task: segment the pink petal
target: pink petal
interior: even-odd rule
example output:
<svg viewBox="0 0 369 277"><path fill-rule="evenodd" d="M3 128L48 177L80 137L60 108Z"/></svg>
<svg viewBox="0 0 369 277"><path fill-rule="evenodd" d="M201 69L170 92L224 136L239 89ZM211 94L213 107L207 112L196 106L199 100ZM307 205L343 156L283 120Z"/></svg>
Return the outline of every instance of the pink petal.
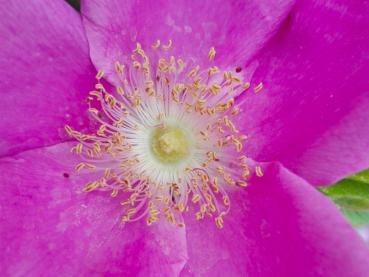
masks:
<svg viewBox="0 0 369 277"><path fill-rule="evenodd" d="M359 234L369 247L369 225L362 225L364 226L360 226L356 227L356 229Z"/></svg>
<svg viewBox="0 0 369 277"><path fill-rule="evenodd" d="M190 215L186 217L187 244L190 258L183 271L181 276L319 276L331 277L342 276L348 277L352 276L359 277L369 276L369 250L361 239L341 215L333 203L318 192L302 179L276 164L265 168L265 174L261 179L256 177L250 182L251 186L244 190L240 189L230 194L232 208L230 213L225 217L224 228L220 230L216 228L213 220L197 221Z"/></svg>
<svg viewBox="0 0 369 277"><path fill-rule="evenodd" d="M1 99L0 104L1 115L0 124L0 156L15 153L21 150L52 144L65 139L63 128L64 124L82 125L86 122L83 112L87 109L84 99L93 86L93 79L96 73L89 59L88 52L88 47L83 30L80 17L65 1L41 1L31 0L26 3L19 1L10 1L0 7L1 22L0 27L0 37L4 38L0 44L0 73L1 77L0 86Z"/></svg>
<svg viewBox="0 0 369 277"><path fill-rule="evenodd" d="M368 54L369 46L369 4L361 1L314 1L312 2L302 2L295 6L289 18L268 46L263 49L254 61L259 67L252 80L256 83L263 81L265 90L259 93L245 98L239 101L244 101L242 123L250 138L248 145L250 152L255 159L267 161L277 160L314 185L330 184L343 177L357 171L369 167L369 122L369 58Z"/></svg>
<svg viewBox="0 0 369 277"><path fill-rule="evenodd" d="M82 4L82 13L87 35L90 45L91 57L97 68L102 69L108 74L114 72L114 63L118 61L123 62L134 47L136 41L140 42L145 49L151 49L151 45L159 38L164 45L172 38L174 49L171 53L182 57L195 59L198 63L203 59L207 60L207 55L210 47L214 46L218 52L216 60L219 65L236 67L242 65L263 46L286 16L295 0L267 1L235 1L210 0L202 1L188 0L174 1L153 0L147 1L118 1L84 0Z"/></svg>
<svg viewBox="0 0 369 277"><path fill-rule="evenodd" d="M126 225L123 229L118 225L121 214L120 199L110 197L108 193L86 193L79 192L86 181L90 180L91 175L76 175L72 167L77 159L71 156L68 144L60 144L55 146L27 151L13 157L0 159L0 183L1 187L0 202L1 215L0 220L1 276L51 276L57 272L59 276L100 276L104 274L124 276L148 276L149 273L158 276L173 276L178 275L184 264L187 256L186 249L185 231L162 222L148 228L143 221Z"/></svg>

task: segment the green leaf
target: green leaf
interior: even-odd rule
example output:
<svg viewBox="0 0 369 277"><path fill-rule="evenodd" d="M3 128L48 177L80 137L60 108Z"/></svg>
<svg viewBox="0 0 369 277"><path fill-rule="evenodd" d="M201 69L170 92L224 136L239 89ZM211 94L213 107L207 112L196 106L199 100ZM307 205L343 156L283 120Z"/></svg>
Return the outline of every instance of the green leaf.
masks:
<svg viewBox="0 0 369 277"><path fill-rule="evenodd" d="M352 225L357 226L363 225L369 223L369 211L356 211L342 208L341 210L342 212L351 223Z"/></svg>
<svg viewBox="0 0 369 277"><path fill-rule="evenodd" d="M80 11L80 1L78 0L66 0L66 2L67 2L74 8L78 11Z"/></svg>
<svg viewBox="0 0 369 277"><path fill-rule="evenodd" d="M324 187L320 187L319 190L329 197L339 206L343 213L350 221L354 225L359 225L369 223L369 169L348 177L331 186Z"/></svg>

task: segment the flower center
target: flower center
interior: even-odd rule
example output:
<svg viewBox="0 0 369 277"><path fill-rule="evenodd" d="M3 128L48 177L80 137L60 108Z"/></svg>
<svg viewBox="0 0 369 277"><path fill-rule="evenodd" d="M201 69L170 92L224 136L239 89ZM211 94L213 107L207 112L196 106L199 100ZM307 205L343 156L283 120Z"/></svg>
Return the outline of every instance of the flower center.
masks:
<svg viewBox="0 0 369 277"><path fill-rule="evenodd" d="M109 91L100 80L104 74L101 70L96 75L97 83L87 98L90 114L99 125L95 133L83 134L65 125L66 132L79 142L71 149L80 156L81 162L75 166L77 171L84 169L95 171L91 176L92 180L85 185L83 191L88 192L95 190L110 191L112 197L118 198L122 206L122 224L146 217L146 223L150 225L162 218L180 227L184 226L182 212L197 209L194 214L199 221L206 216L213 218L217 227L222 228L224 216L230 211L230 200L227 193L228 187L246 187L250 170L247 157L243 154L243 144L247 137L239 132L234 120L240 110L234 98L249 89L250 83L244 83L239 69L222 71L216 66L212 64L216 53L213 46L208 53L209 67L201 69L194 59L185 60L167 54L173 42L162 45L159 40L150 47L156 52L152 57L158 57L153 63L139 43L132 52L131 59L122 64L116 60L115 65L116 76L119 81L113 91ZM258 177L263 175L260 167L256 166L254 171ZM255 92L261 91L261 83L253 88Z"/></svg>
<svg viewBox="0 0 369 277"><path fill-rule="evenodd" d="M153 132L151 143L151 147L154 154L156 158L160 161L164 163L173 163L177 162L181 160L187 156L189 152L189 146L188 139L184 133L180 128L168 126L163 128L156 128Z"/></svg>

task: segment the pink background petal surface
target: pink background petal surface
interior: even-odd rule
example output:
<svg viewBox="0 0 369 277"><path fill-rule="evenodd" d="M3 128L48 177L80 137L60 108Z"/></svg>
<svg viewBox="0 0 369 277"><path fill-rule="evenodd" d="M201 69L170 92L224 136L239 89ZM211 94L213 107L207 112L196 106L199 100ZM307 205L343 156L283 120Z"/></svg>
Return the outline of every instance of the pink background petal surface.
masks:
<svg viewBox="0 0 369 277"><path fill-rule="evenodd" d="M111 198L108 193L80 193L80 184L89 180L92 174L75 175L70 162L76 160L68 152L69 144L60 144L55 146L27 151L12 157L0 159L1 213L0 247L4 250L0 255L2 275L47 276L53 272L58 272L62 275L77 274L81 276L105 274L127 274L141 276L176 276L181 272L182 276L218 276L227 272L233 276L247 275L256 276L295 276L302 273L306 276L336 276L339 272L347 276L366 276L369 272L369 249L344 219L333 204L303 180L276 164L267 166L265 177L253 180L252 185L245 190L238 189L230 193L232 209L225 219L225 227L221 230L216 228L213 220L195 221L193 213L185 214L186 228L176 228L161 222L151 227L141 222L129 224L122 230L117 224L121 210L119 198Z"/></svg>
<svg viewBox="0 0 369 277"><path fill-rule="evenodd" d="M369 80L367 76L369 71L369 3L360 1L301 1L295 6L287 20L273 39L257 56L252 62L259 65L253 77L255 83L262 81L265 89L258 94L247 93L239 100L244 101L242 122L245 130L249 135L249 140L246 146L254 159L261 161L278 161L314 185L322 185L331 184L340 179L355 172L369 167L369 120Z"/></svg>
<svg viewBox="0 0 369 277"><path fill-rule="evenodd" d="M369 166L368 146L369 119L369 79L365 77L369 71L369 33L368 4L364 2L324 1L300 1L293 7L294 1L103 1L85 0L82 4L82 14L90 49L87 42L79 15L62 1L28 1L26 10L19 1L0 6L0 34L9 39L0 44L1 82L0 156L14 155L0 159L0 249L0 275L48 276L55 271L65 276L135 275L140 276L224 276L225 272L231 276L369 276L369 252L364 243L343 218L333 204L309 185L327 184L355 171ZM82 187L93 175L72 173L77 159L70 154L68 143L44 147L67 139L62 128L66 123L88 129L84 99L94 82L95 70L90 61L88 51L96 67L105 70L112 81L111 68L115 60L123 60L138 40L146 47L158 38L164 40L173 39L175 53L202 63L210 47L215 46L218 52L215 61L224 68L242 66L245 73L256 71L252 79L253 83L264 82L264 91L256 95L247 93L236 101L243 101L240 121L250 137L246 147L258 161L280 161L266 165L264 178L250 180L250 188L230 191L232 210L225 220L225 228L219 231L211 218L198 223L190 214L185 214L186 228L178 229L161 222L149 228L141 221L127 225L123 231L117 224L121 211L120 201L104 193L80 193Z"/></svg>
<svg viewBox="0 0 369 277"><path fill-rule="evenodd" d="M52 144L66 139L63 127L66 123L81 127L88 125L85 114L86 106L84 99L93 87L94 83L95 70L90 61L88 54L88 47L83 30L79 14L75 11L64 1L39 1L31 0L26 2L18 1L11 1L1 5L0 10L1 21L0 28L0 35L3 39L0 45L0 76L1 97L0 106L1 113L0 124L0 156L16 153L23 150Z"/></svg>
<svg viewBox="0 0 369 277"><path fill-rule="evenodd" d="M243 276L322 276L329 277L344 276L351 277L368 276L369 272L369 249L342 216L334 204L305 181L284 168L279 164L270 164L265 170L266 174L261 178L256 177L250 181L251 186L244 190L240 189L230 194L231 204L230 214L225 217L224 227L221 231L213 227L213 220L197 221L189 214L186 218L186 231L189 260L182 272L181 276Z"/></svg>
<svg viewBox="0 0 369 277"><path fill-rule="evenodd" d="M1 189L0 200L1 205L0 226L0 262L0 276L49 276L56 273L60 276L100 276L104 274L110 275L159 276L176 276L182 268L187 257L185 230L161 222L149 228L141 221L127 225L122 230L118 223L121 215L121 207L119 197L113 198L107 193L81 193L81 185L90 180L92 174L80 175L73 173L73 162L78 162L69 151L71 144L61 144L32 150L10 157L0 159L0 185ZM64 177L65 172L70 177Z"/></svg>
<svg viewBox="0 0 369 277"><path fill-rule="evenodd" d="M96 67L103 70L108 74L114 71L114 61L125 61L135 47L136 41L141 43L146 50L150 50L152 44L159 38L165 45L169 39L173 39L173 50L170 54L188 60L192 59L201 64L206 61L209 49L213 46L217 49L216 63L224 67L236 67L247 61L260 49L276 30L288 13L294 2L293 0L273 1L236 1L208 0L198 1L194 0L168 1L163 0L135 1L113 1L88 0L82 1L81 10L88 40L89 40L91 57ZM111 79L115 75L110 75Z"/></svg>

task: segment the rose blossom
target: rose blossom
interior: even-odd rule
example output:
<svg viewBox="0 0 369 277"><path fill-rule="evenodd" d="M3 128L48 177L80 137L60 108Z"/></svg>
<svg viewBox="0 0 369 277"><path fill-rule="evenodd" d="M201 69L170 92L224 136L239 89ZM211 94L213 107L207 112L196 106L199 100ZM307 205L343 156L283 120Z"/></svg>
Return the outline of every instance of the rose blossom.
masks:
<svg viewBox="0 0 369 277"><path fill-rule="evenodd" d="M171 276L368 276L369 258L367 247L331 202L313 188L317 185L330 184L351 173L368 167L369 101L368 59L369 33L368 5L335 1L175 1L83 1L81 15L61 1L32 1L25 3L13 1L1 6L0 31L5 40L0 46L2 109L0 148L1 210L0 244L2 251L0 272L6 276L90 275ZM188 74L199 65L199 76L214 64L223 74L214 79L214 95L207 98L208 109L219 103L226 105L221 117L224 131L235 147L224 148L217 159L207 148L223 136L210 134L197 147L226 170L218 173L211 164L199 178L212 178L219 174L219 195L214 190L214 214L204 192L202 199L207 206L198 221L194 215L201 210L193 200L195 185L178 181L175 187L167 187L162 194L155 194L152 189L175 179L157 170L159 166L187 162L193 165L191 153L206 120L214 127L216 114L211 111L203 119L193 105L185 125L174 117L162 122L165 129L158 129L150 123L153 131L149 135L137 132L134 124L123 132L120 120L134 120L120 114L127 110L141 120L153 115L150 88L165 95L159 79L146 79L144 63L150 59L150 71L158 69L160 57L166 58L166 65L170 64L170 55L175 56L176 72L163 70L161 77L170 77L169 83L195 84L177 70L183 60ZM116 161L110 156L107 166L97 168L95 163L113 153L106 147L91 156L92 161L87 166L82 157L70 152L71 147L80 154L100 142L99 146L124 145L123 140L142 139L153 148L126 150L125 155L141 155L137 162L150 158L149 167L141 171L129 163L135 185L144 205L157 196L172 197L163 208L175 209L174 204L185 203L189 210L174 214L176 224L164 216L151 221L145 217L150 210L148 206L142 220L129 220L121 229L122 213L127 212L119 197L132 190L123 188L117 177ZM107 182L93 183L91 193L82 192L84 185L102 179L96 170L75 172L75 164L102 170ZM94 136L83 147L67 139L63 127L72 135L85 142L81 135ZM97 93L87 101L95 121L86 112L86 99L94 88L96 74L98 81ZM230 92L221 80L225 71L236 84ZM242 154L247 154L250 175L241 180L243 167ZM136 72L131 57L132 49L139 60L141 72ZM130 78L122 98L118 100L121 85L130 73ZM208 185L204 190L210 193L214 183L203 180L196 186ZM150 172L150 182L142 182L142 172ZM188 166L174 168L181 178ZM94 121L110 122L104 131ZM142 95L135 111L133 106L137 98L133 95ZM239 139L238 134L246 134L247 140ZM192 199L183 201L188 191ZM156 107L165 106L160 98ZM184 98L181 86L178 96ZM169 105L175 106L174 95ZM108 139L99 140L109 132ZM240 181L249 183L245 189Z"/></svg>

